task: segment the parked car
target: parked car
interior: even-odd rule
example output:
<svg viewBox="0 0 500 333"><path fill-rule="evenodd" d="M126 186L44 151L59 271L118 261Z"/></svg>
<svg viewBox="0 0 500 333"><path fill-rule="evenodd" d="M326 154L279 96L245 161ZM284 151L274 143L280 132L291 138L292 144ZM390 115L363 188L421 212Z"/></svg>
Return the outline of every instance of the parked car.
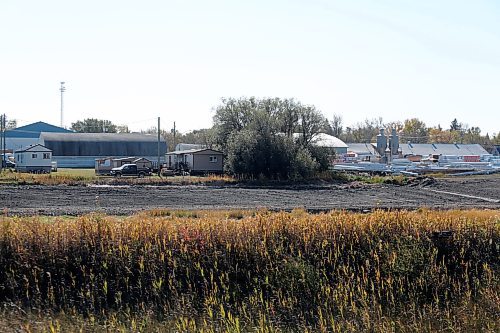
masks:
<svg viewBox="0 0 500 333"><path fill-rule="evenodd" d="M3 160L2 163L2 167L5 168L15 168L16 164L13 162L9 160Z"/></svg>
<svg viewBox="0 0 500 333"><path fill-rule="evenodd" d="M148 168L143 169L139 169L136 164L125 164L121 166L116 168L111 169L110 174L115 177L130 176L135 176L141 178L145 177L146 176L151 176L151 170Z"/></svg>
<svg viewBox="0 0 500 333"><path fill-rule="evenodd" d="M162 168L160 174L163 176L167 177L171 176L175 176L176 175L175 170L166 168Z"/></svg>

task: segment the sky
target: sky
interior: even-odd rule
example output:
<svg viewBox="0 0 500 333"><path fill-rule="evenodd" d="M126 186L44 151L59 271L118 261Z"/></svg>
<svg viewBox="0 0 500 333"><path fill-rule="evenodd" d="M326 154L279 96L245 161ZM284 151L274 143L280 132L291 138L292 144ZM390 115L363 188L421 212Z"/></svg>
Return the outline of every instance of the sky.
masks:
<svg viewBox="0 0 500 333"><path fill-rule="evenodd" d="M175 121L178 130L184 132L211 126L215 108L223 97L271 97L294 98L304 104L314 105L328 118L341 114L345 126L352 126L367 119L382 117L385 123L417 117L428 125L447 128L454 118L470 126L479 126L484 134L500 133L500 2L495 0L422 0L418 1L402 0L282 0L253 1L221 0L144 0L140 1L116 0L57 1L53 0L0 0L0 112L22 125L37 121L60 125L60 82L65 81L63 126L70 127L72 122L86 118L106 119L134 130L148 129L157 126L157 117L161 117L161 128L170 129Z"/></svg>

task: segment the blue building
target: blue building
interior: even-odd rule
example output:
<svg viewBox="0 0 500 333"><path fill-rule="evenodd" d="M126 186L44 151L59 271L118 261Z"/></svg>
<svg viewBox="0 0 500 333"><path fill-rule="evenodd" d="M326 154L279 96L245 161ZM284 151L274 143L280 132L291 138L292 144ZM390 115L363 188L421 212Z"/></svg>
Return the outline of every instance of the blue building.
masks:
<svg viewBox="0 0 500 333"><path fill-rule="evenodd" d="M66 129L59 127L43 122L36 122L31 124L19 127L11 130L7 130L5 134L6 138L6 147L7 151L14 151L23 149L32 145L39 144L39 140L41 132L64 133L73 133Z"/></svg>

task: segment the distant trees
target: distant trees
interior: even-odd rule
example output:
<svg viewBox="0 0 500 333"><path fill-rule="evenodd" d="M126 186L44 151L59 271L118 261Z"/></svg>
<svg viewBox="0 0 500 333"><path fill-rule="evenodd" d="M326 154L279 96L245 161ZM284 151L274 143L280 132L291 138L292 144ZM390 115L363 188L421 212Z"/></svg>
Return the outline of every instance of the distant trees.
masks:
<svg viewBox="0 0 500 333"><path fill-rule="evenodd" d="M17 128L17 120L15 119L8 119L6 115L0 114L0 123L1 123L5 126L5 130L11 130Z"/></svg>
<svg viewBox="0 0 500 333"><path fill-rule="evenodd" d="M285 179L309 176L321 166L313 154L312 144L316 135L325 128L327 121L324 117L314 106L304 105L292 99L283 99L275 98L259 99L252 97L239 99L231 98L223 99L220 105L216 107L214 119L214 135L215 143L227 154L226 163L227 169L234 174L256 177L261 175L270 178L278 178ZM293 133L299 133L296 137Z"/></svg>
<svg viewBox="0 0 500 333"><path fill-rule="evenodd" d="M130 133L130 131L127 125L118 125L116 126L117 132L118 133Z"/></svg>
<svg viewBox="0 0 500 333"><path fill-rule="evenodd" d="M169 151L175 150L175 146L179 143L184 143L199 144L204 145L209 148L213 147L215 143L214 132L214 128L210 128L206 129L198 129L183 133L176 130L175 137L173 129L171 130L162 130L161 135L166 139Z"/></svg>
<svg viewBox="0 0 500 333"><path fill-rule="evenodd" d="M500 145L500 133L499 131L496 135L494 134L491 140L491 143L495 145Z"/></svg>
<svg viewBox="0 0 500 333"><path fill-rule="evenodd" d="M427 143L428 139L428 134L429 130L424 122L416 118L412 118L404 121L403 129L400 134L402 140L410 141L416 143Z"/></svg>
<svg viewBox="0 0 500 333"><path fill-rule="evenodd" d="M117 126L108 120L103 120L92 118L88 118L81 121L80 120L71 124L71 129L76 132L83 133L117 133ZM128 130L128 126L126 129Z"/></svg>
<svg viewBox="0 0 500 333"><path fill-rule="evenodd" d="M330 127L330 133L327 133L339 138L340 138L343 132L343 120L341 115L336 114L335 113L329 123Z"/></svg>
<svg viewBox="0 0 500 333"><path fill-rule="evenodd" d="M481 144L487 148L494 144L497 139L498 135L494 134L491 138L488 134L482 136L480 127L470 127L466 124L459 122L456 118L451 121L449 129L444 129L440 126L434 127L428 127L424 122L417 118L406 119L403 123L399 121L384 123L381 118L367 119L363 122L359 122L352 127L348 126L344 128L342 124L342 118L335 114L329 124L327 133L335 136L346 142L374 142L379 132L380 128L384 128L389 136L392 128L396 129L402 142L410 141L414 143L448 143Z"/></svg>
<svg viewBox="0 0 500 333"><path fill-rule="evenodd" d="M379 133L380 128L385 128L382 118L375 118L373 119L367 119L363 122L358 122L355 126L351 127L346 127L346 131L342 133L338 137L345 142L373 142L376 138Z"/></svg>

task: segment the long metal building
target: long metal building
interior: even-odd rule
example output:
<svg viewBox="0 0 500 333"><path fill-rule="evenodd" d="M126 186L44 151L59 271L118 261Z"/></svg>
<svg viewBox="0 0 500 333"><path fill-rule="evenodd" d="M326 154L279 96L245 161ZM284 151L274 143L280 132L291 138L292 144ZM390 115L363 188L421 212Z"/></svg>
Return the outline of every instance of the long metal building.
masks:
<svg viewBox="0 0 500 333"><path fill-rule="evenodd" d="M94 168L96 159L107 157L113 157L117 158L134 156L146 158L152 161L157 161L158 157L158 139L156 134L122 133L54 133L42 132L40 135L39 143L52 150L52 157L54 161L57 161L58 167L79 168ZM167 144L165 139L161 138L159 146L160 150L159 152L161 157L160 162L164 162L164 157L167 150Z"/></svg>

